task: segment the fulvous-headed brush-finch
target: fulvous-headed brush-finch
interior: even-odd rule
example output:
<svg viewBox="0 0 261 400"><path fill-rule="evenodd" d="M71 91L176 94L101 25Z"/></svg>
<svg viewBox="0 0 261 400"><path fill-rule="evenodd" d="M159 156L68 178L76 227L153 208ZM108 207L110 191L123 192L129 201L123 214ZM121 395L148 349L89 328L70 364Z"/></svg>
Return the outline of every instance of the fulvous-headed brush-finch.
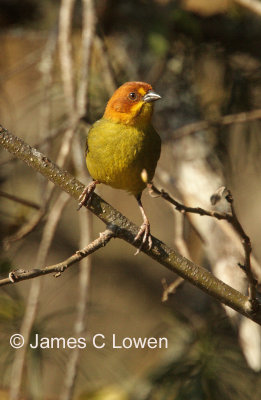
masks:
<svg viewBox="0 0 261 400"><path fill-rule="evenodd" d="M143 208L141 201L141 194L146 185L141 175L143 170L146 170L147 180L151 181L154 175L161 148L161 140L151 123L154 102L162 97L154 92L150 84L142 82L127 82L118 88L108 102L105 112L102 118L94 123L88 132L86 146L86 161L89 172L93 180L85 189L80 198L80 207L84 204L88 205L93 191L98 183L103 183L118 189L122 189L127 191L135 196L141 211L143 219L143 223L134 241L141 240L140 250L146 242L151 249L152 243L150 232L150 225Z"/></svg>

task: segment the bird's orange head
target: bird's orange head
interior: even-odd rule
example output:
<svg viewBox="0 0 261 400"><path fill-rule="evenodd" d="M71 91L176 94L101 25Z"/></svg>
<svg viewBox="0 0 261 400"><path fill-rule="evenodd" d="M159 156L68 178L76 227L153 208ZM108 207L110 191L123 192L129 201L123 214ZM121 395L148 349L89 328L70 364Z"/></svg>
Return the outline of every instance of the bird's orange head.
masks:
<svg viewBox="0 0 261 400"><path fill-rule="evenodd" d="M149 123L153 112L153 102L161 98L161 96L154 92L150 84L142 82L127 82L118 88L108 102L104 115L104 118L118 123L123 123L129 125L141 126Z"/></svg>

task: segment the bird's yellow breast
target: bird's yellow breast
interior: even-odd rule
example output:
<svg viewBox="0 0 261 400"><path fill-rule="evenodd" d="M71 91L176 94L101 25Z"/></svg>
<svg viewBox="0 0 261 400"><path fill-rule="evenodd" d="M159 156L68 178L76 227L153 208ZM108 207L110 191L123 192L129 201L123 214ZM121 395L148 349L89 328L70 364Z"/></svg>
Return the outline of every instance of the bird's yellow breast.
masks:
<svg viewBox="0 0 261 400"><path fill-rule="evenodd" d="M156 166L160 153L160 139L157 133L150 124L145 128L140 128L110 121L103 118L93 125L88 134L87 139L87 150L86 159L87 167L92 178L115 188L126 190L132 194L137 195L144 189L145 185L141 178L141 173L143 169L147 170L149 180L153 178Z"/></svg>

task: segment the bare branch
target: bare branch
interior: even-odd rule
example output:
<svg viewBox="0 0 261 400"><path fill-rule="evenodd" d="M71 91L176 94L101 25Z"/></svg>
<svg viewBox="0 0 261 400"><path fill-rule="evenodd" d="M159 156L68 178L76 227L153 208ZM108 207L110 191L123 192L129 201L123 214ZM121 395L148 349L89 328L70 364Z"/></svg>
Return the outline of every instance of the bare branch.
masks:
<svg viewBox="0 0 261 400"><path fill-rule="evenodd" d="M215 277L208 271L185 258L159 240L154 237L152 239L153 244L151 249L142 249L143 252L170 270L176 273L219 301L251 319L261 325L261 314L258 302L253 303L249 301L248 297L240 293ZM25 162L29 166L40 173L69 194L77 201L85 186L70 174L53 163L43 154L32 148L21 139L16 137L7 130L0 126L0 144L8 151ZM138 249L139 243L133 242L138 232L139 228L130 221L95 193L94 192L88 209L107 225L114 225L116 230L115 236L124 240Z"/></svg>
<svg viewBox="0 0 261 400"><path fill-rule="evenodd" d="M182 213L194 213L198 214L202 216L208 216L217 218L219 220L228 220L230 223L232 220L232 214L225 213L216 211L206 210L200 207L190 207L186 206L170 196L168 193L163 190L160 190L155 187L152 183L148 183L147 186L151 194L155 193L156 194L175 206L176 210L181 212Z"/></svg>
<svg viewBox="0 0 261 400"><path fill-rule="evenodd" d="M21 198L17 196L10 194L4 192L0 190L0 196L8 199L26 206L38 210L40 209L40 206L37 204L31 201L24 199Z"/></svg>
<svg viewBox="0 0 261 400"><path fill-rule="evenodd" d="M191 123L179 128L174 131L174 138L177 139L190 135L199 131L204 130L221 125L230 125L240 123L244 123L256 120L261 119L261 109L256 109L258 110L254 110L247 112L243 112L224 116L214 121L200 121Z"/></svg>
<svg viewBox="0 0 261 400"><path fill-rule="evenodd" d="M213 217L219 220L225 220L229 222L233 227L237 233L241 238L244 249L245 255L245 266L239 266L243 269L246 274L248 280L249 286L249 301L255 303L256 301L256 292L257 280L254 278L251 266L251 261L250 257L252 250L251 242L238 219L237 215L234 208L234 201L231 193L227 188L221 187L223 195L225 193L225 197L227 201L230 205L231 213L212 211L206 210L199 207L188 207L179 202L170 196L169 194L162 190L157 189L152 183L147 183L147 185L151 194L155 193L155 194L160 196L170 203L174 205L176 209L182 213L191 213L198 214L202 216L208 216ZM212 196L212 202L216 204L218 194L217 196L218 191Z"/></svg>
<svg viewBox="0 0 261 400"><path fill-rule="evenodd" d="M9 275L9 277L0 280L0 286L5 286L11 284L20 282L26 280L50 274L55 274L55 277L57 277L68 268L106 245L115 234L113 228L109 228L100 234L100 237L96 239L84 248L75 252L76 253L65 260L57 264L45 267L41 269L22 270L12 271Z"/></svg>
<svg viewBox="0 0 261 400"><path fill-rule="evenodd" d="M249 298L253 303L256 299L256 291L257 281L254 277L252 272L251 263L251 257L252 247L250 239L244 230L241 224L238 219L237 215L234 208L234 200L232 194L228 189L228 194L226 195L226 199L230 205L232 214L232 221L230 221L233 226L235 230L241 238L245 254L245 262L244 266L241 266L246 274L248 280L249 286Z"/></svg>

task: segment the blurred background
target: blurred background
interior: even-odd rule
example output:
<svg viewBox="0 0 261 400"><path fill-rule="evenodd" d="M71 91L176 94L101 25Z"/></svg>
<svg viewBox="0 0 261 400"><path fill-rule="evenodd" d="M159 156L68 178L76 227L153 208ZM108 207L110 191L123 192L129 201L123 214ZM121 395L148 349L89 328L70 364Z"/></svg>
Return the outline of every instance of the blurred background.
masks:
<svg viewBox="0 0 261 400"><path fill-rule="evenodd" d="M237 214L253 245L253 266L257 279L261 281L260 186L261 124L261 3L256 0L248 1L248 8L235 0L118 0L75 1L27 0L0 0L0 123L86 183L89 179L84 162L86 128L102 115L106 103L114 90L124 82L135 80L149 82L163 98L155 105L154 124L163 141L162 151L154 183L188 205L212 208L210 197L222 185L229 187L233 193ZM134 248L119 240L114 240L79 266L75 265L58 277L48 276L0 288L0 309L0 400L11 399L53 400L58 399L144 400L261 399L261 334L258 326L227 309L188 283L181 284L165 303L161 301L164 287L174 281L176 277L163 267L142 254L134 257ZM51 186L41 177L5 151L1 151L1 277L7 277L9 270L35 268L60 262L98 236L106 227L85 210L76 211L77 204ZM189 216L185 218L159 198L153 198L145 191L142 199L150 220L153 234L195 262L211 270L221 279L244 293L248 290L245 278L237 263L243 263L243 250L236 234L229 225L206 217ZM46 337L92 336L100 332L106 336L106 348L98 350L91 347L78 351L58 349L14 350L9 345L10 334L21 332L30 342L36 333ZM135 200L126 193L102 186L96 189L101 196L139 226L142 220ZM169 349L112 349L112 333L120 339L127 337L167 337L169 342ZM214 209L227 210L227 204L223 199Z"/></svg>

